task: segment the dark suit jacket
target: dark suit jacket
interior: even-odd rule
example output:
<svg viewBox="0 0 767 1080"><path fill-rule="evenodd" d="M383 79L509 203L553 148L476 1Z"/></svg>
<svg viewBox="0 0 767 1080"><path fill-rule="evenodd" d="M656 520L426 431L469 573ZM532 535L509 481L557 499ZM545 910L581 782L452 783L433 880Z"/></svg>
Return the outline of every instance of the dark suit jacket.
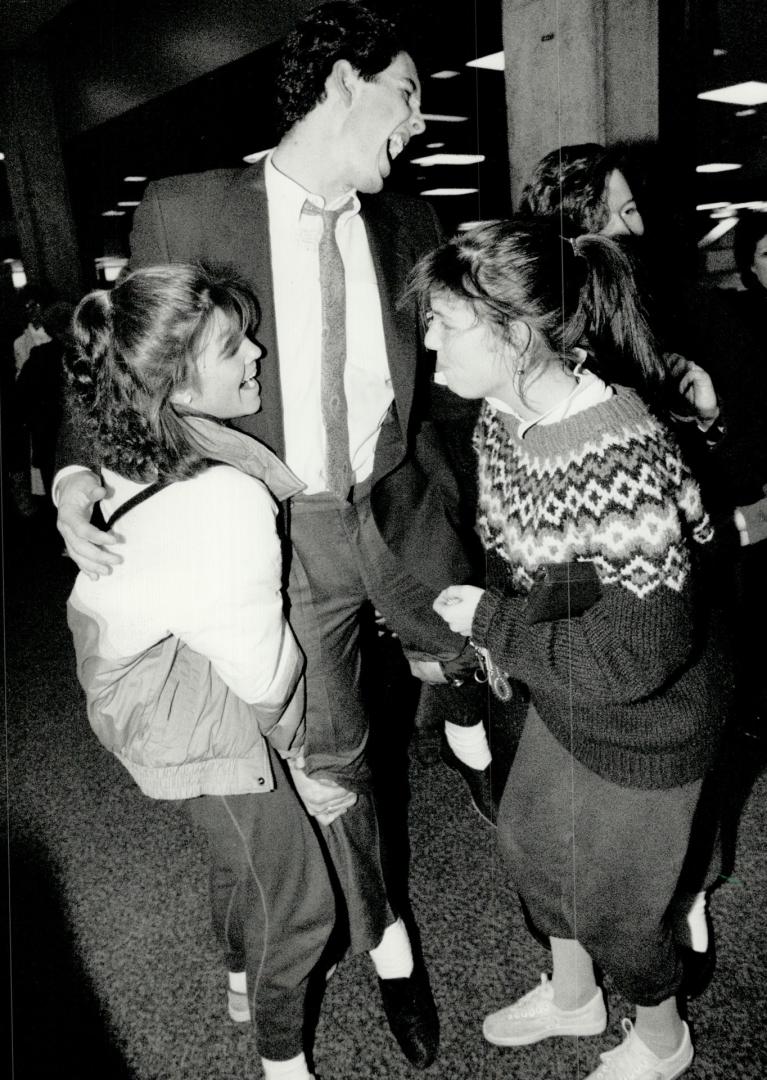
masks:
<svg viewBox="0 0 767 1080"><path fill-rule="evenodd" d="M388 545L405 560L414 574L437 588L472 579L473 530L462 514L462 497L430 410L449 393L431 384L431 366L421 346L417 312L413 300L401 305L400 296L414 263L441 241L441 232L432 208L423 200L383 194L361 198L362 214L378 281L387 351L395 402L381 430L375 454L372 498L373 514ZM150 184L135 215L131 243L131 268L170 262L204 261L232 267L252 285L262 311L257 337L265 352L259 376L263 401L261 412L236 421L236 425L284 456L281 389L272 284L269 229L263 161L242 170L221 170L168 178Z"/></svg>

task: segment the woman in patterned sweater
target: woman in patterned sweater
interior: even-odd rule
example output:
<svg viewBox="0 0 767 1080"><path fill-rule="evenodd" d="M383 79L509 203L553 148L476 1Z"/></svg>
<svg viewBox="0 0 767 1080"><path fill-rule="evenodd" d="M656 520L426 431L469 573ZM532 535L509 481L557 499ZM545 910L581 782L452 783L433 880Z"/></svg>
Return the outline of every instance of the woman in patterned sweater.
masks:
<svg viewBox="0 0 767 1080"><path fill-rule="evenodd" d="M606 1030L606 1008L593 964L608 972L623 995L637 1006L636 1025L624 1019L625 1040L603 1058L588 1080L670 1080L686 1071L693 1057L690 1035L676 1005L682 970L670 916L704 780L717 752L727 679L699 588L697 566L712 533L698 490L673 439L653 410L663 400L663 368L637 294L629 259L611 239L589 235L567 242L549 225L499 221L462 234L421 263L415 285L428 311L427 345L437 352L437 371L456 395L484 400L475 436L479 476L479 530L487 555L487 587L450 586L434 604L453 630L470 636L487 669L491 686L503 697L512 678L526 684L532 702L499 814L499 834L518 889L535 926L551 943L554 974L518 1001L486 1018L483 1031L488 1041L508 1047L558 1035L594 1035ZM589 357L577 347L588 325L611 350L598 358L602 379L589 370ZM634 383L634 388L602 381L611 363Z"/></svg>

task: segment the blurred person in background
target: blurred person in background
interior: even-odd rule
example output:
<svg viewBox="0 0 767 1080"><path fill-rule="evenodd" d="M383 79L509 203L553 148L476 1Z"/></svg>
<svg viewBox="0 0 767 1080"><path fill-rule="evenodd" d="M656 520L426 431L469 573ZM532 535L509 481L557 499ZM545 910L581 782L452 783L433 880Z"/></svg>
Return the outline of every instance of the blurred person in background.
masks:
<svg viewBox="0 0 767 1080"><path fill-rule="evenodd" d="M691 338L695 351L716 383L727 416L728 434L703 476L705 498L712 511L724 543L723 567L734 625L737 659L738 719L740 730L763 745L767 739L767 690L764 679L764 636L760 629L767 599L767 367L767 213L741 213L733 238L734 257L744 290L702 290L691 321Z"/></svg>
<svg viewBox="0 0 767 1080"><path fill-rule="evenodd" d="M55 467L56 444L62 416L63 366L64 353L71 339L71 324L73 305L66 301L56 301L41 312L41 324L46 340L34 346L20 369L16 382L16 396L21 417L29 432L31 447L31 467L39 470L43 490L35 493L50 497Z"/></svg>

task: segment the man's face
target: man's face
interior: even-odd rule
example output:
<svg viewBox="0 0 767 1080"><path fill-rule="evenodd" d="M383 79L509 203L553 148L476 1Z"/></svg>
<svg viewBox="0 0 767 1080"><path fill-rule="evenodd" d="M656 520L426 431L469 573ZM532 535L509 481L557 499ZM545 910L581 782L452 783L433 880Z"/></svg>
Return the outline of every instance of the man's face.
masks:
<svg viewBox="0 0 767 1080"><path fill-rule="evenodd" d="M389 66L368 82L355 72L353 78L354 96L342 135L348 186L366 193L379 192L391 171L392 160L399 155L412 137L423 132L425 125L420 110L421 89L414 62L407 53L399 53Z"/></svg>

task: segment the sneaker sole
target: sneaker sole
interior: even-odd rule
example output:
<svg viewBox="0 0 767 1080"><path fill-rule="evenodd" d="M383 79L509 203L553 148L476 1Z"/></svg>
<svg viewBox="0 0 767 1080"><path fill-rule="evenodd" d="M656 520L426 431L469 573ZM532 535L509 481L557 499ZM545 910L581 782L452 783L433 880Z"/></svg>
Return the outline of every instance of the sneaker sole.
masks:
<svg viewBox="0 0 767 1080"><path fill-rule="evenodd" d="M562 1028L520 1036L508 1036L492 1034L486 1031L483 1024L483 1037L492 1044L503 1047L529 1045L542 1041L548 1038L567 1037L588 1037L601 1034L607 1029L607 1015L602 1019L589 1025L584 1024L577 1029Z"/></svg>

